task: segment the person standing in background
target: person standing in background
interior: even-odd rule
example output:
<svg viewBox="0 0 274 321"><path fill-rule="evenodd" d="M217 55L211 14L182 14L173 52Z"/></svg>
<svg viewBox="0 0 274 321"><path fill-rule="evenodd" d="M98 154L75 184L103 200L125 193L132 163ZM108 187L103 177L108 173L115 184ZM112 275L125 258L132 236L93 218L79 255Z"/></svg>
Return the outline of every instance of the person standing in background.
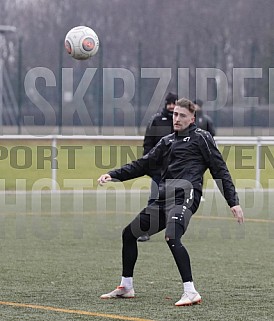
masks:
<svg viewBox="0 0 274 321"><path fill-rule="evenodd" d="M213 138L216 134L216 131L212 120L210 116L204 114L202 109L203 103L203 101L199 99L193 101L193 102L195 105L196 111L195 120L197 127L202 129L208 131L211 135Z"/></svg>
<svg viewBox="0 0 274 321"><path fill-rule="evenodd" d="M199 99L195 100L192 102L194 103L196 112L195 113L195 122L198 128L208 131L211 135L213 137L215 136L216 132L213 122L210 116L204 114L202 109L203 103L203 101ZM205 199L202 195L201 200L203 203L205 200Z"/></svg>

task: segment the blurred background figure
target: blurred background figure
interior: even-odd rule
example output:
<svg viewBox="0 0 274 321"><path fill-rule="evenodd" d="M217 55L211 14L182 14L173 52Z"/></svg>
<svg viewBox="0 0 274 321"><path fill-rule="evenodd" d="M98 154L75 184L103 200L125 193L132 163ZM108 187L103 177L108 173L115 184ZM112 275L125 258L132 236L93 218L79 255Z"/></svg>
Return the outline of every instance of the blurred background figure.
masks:
<svg viewBox="0 0 274 321"><path fill-rule="evenodd" d="M195 105L196 111L195 115L196 123L197 127L207 131L211 134L212 137L214 137L216 133L213 122L210 116L204 114L202 109L203 103L203 101L199 99L193 101L193 102ZM203 203L205 200L205 199L202 195L201 200Z"/></svg>
<svg viewBox="0 0 274 321"><path fill-rule="evenodd" d="M147 154L160 140L163 137L173 132L173 120L172 120L175 104L178 99L178 95L169 91L165 99L165 105L160 113L153 115L147 126L144 139L143 146L144 150L143 155Z"/></svg>
<svg viewBox="0 0 274 321"><path fill-rule="evenodd" d="M203 113L202 107L203 105L203 101L199 99L195 100L192 102L195 104L196 112L196 123L197 127L207 131L214 137L216 134L216 133L213 122L210 116L207 115Z"/></svg>

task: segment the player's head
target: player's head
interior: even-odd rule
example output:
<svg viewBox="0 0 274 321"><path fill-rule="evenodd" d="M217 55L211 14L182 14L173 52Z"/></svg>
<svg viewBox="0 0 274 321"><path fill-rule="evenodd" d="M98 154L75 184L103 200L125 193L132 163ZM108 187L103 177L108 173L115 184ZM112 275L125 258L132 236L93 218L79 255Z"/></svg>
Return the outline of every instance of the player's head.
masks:
<svg viewBox="0 0 274 321"><path fill-rule="evenodd" d="M189 125L195 122L195 105L189 100L185 98L180 98L176 103L173 113L173 122L174 130L177 131L182 131L187 128L189 127Z"/></svg>
<svg viewBox="0 0 274 321"><path fill-rule="evenodd" d="M168 111L172 112L174 110L175 104L178 99L178 95L174 93L170 92L169 92L166 97L165 100L165 107Z"/></svg>

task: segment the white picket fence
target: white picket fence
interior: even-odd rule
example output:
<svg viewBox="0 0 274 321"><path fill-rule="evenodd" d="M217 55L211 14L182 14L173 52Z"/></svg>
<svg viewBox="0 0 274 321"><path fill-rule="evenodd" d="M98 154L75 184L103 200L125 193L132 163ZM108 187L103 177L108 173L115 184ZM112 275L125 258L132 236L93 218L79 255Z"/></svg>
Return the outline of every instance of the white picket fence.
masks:
<svg viewBox="0 0 274 321"><path fill-rule="evenodd" d="M35 140L37 141L42 140L46 140L51 142L52 149L56 149L58 141L67 140L87 140L92 142L101 141L116 141L127 142L130 144L131 141L139 141L141 145L143 140L143 136L108 136L98 135L94 136L82 135L74 135L72 136L58 135L36 136L28 135L0 135L0 140ZM256 150L256 160L255 164L256 178L256 188L260 188L261 171L260 167L261 151L262 146L274 145L274 136L260 136L256 137L244 136L234 136L236 137L228 136L216 136L214 138L218 146L219 145L241 145L245 146L247 145L251 145L255 146ZM57 173L57 169L52 169L51 177L52 179L52 190L56 190ZM54 155L53 151L51 155Z"/></svg>

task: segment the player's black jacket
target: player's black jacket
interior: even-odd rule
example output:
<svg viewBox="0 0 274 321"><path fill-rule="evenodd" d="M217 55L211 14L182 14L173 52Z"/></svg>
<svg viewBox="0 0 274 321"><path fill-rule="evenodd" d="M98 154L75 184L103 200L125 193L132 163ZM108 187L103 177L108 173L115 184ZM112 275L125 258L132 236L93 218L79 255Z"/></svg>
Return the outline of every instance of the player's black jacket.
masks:
<svg viewBox="0 0 274 321"><path fill-rule="evenodd" d="M211 135L206 131L199 129L195 124L191 124L188 128L181 132L176 132L162 138L159 142L150 152L139 159L123 166L119 169L113 170L108 173L112 178L120 181L124 181L146 175L150 176L156 166L161 168L161 173L162 179L159 186L159 198L167 199L169 194L167 191L171 186L170 190L192 188L202 191L203 175L208 168L211 174L230 207L240 204L232 179L225 163Z"/></svg>

